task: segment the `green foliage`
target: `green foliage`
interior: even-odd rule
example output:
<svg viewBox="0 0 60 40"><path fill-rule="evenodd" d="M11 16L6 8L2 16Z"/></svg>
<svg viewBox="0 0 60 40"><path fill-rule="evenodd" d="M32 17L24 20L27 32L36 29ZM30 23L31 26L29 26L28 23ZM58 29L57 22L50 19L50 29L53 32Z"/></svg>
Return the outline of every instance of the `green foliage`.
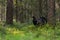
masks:
<svg viewBox="0 0 60 40"><path fill-rule="evenodd" d="M41 26L38 28L37 28L32 24L28 25L25 23L23 24L19 23L15 23L14 21L14 25L7 25L6 27L2 27L0 24L0 35L1 35L0 38L0 40L4 40L2 39L7 40L52 40L57 39L55 40L60 40L60 32L59 25L56 25L58 26L54 29L52 29L52 27L47 24L41 27ZM4 35L2 34L3 32L7 34ZM1 37L1 36L5 36L3 37ZM3 29L4 29L4 30L3 31Z"/></svg>

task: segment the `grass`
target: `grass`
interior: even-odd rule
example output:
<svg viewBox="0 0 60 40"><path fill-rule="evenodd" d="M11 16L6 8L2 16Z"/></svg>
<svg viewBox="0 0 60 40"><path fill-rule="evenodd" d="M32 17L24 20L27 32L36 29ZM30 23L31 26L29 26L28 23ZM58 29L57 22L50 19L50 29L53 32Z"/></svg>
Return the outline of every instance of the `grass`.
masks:
<svg viewBox="0 0 60 40"><path fill-rule="evenodd" d="M37 28L34 28L36 27L32 24L25 24L27 23L22 24L18 23L14 23L14 25L8 25L4 27L5 26L0 25L0 40L60 40L60 26L59 28L60 25L57 24L57 27L55 29L51 29L53 28L47 24L43 26L42 25L42 29L41 27Z"/></svg>

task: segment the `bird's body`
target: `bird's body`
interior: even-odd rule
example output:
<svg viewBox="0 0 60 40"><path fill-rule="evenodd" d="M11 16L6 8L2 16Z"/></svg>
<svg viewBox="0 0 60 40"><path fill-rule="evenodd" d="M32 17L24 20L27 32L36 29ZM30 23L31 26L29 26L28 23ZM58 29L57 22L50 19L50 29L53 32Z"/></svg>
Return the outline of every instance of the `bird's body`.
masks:
<svg viewBox="0 0 60 40"><path fill-rule="evenodd" d="M43 25L47 23L47 19L44 17L43 16L38 19L35 19L37 18L33 16L33 23L35 26L38 25Z"/></svg>

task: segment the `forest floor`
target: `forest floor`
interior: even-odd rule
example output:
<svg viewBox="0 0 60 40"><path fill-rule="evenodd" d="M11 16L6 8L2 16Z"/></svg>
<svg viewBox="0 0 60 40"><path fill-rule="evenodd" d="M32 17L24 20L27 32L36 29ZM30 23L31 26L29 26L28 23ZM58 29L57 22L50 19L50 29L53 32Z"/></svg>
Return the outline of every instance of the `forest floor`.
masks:
<svg viewBox="0 0 60 40"><path fill-rule="evenodd" d="M60 23L58 23L55 29L52 29L52 26L50 26L47 24L41 27L36 28L33 24L29 24L27 25L26 23L22 24L18 23L13 24L15 25L10 25L4 26L0 25L0 40L60 40L60 26L59 28L60 24L59 26Z"/></svg>

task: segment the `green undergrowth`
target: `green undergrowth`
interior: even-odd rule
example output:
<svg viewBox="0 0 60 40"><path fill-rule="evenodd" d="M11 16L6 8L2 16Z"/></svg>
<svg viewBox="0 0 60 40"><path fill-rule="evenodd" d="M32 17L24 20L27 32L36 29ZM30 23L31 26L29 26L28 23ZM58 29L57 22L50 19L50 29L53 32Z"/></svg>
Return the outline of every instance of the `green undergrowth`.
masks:
<svg viewBox="0 0 60 40"><path fill-rule="evenodd" d="M0 25L0 40L60 40L60 26L59 28L60 25L58 23L57 26L56 25L55 29L51 28L53 27L47 24L42 26L36 27L32 24L23 23L25 24L21 23L23 24L19 23L14 23L14 25L5 25L7 26Z"/></svg>

